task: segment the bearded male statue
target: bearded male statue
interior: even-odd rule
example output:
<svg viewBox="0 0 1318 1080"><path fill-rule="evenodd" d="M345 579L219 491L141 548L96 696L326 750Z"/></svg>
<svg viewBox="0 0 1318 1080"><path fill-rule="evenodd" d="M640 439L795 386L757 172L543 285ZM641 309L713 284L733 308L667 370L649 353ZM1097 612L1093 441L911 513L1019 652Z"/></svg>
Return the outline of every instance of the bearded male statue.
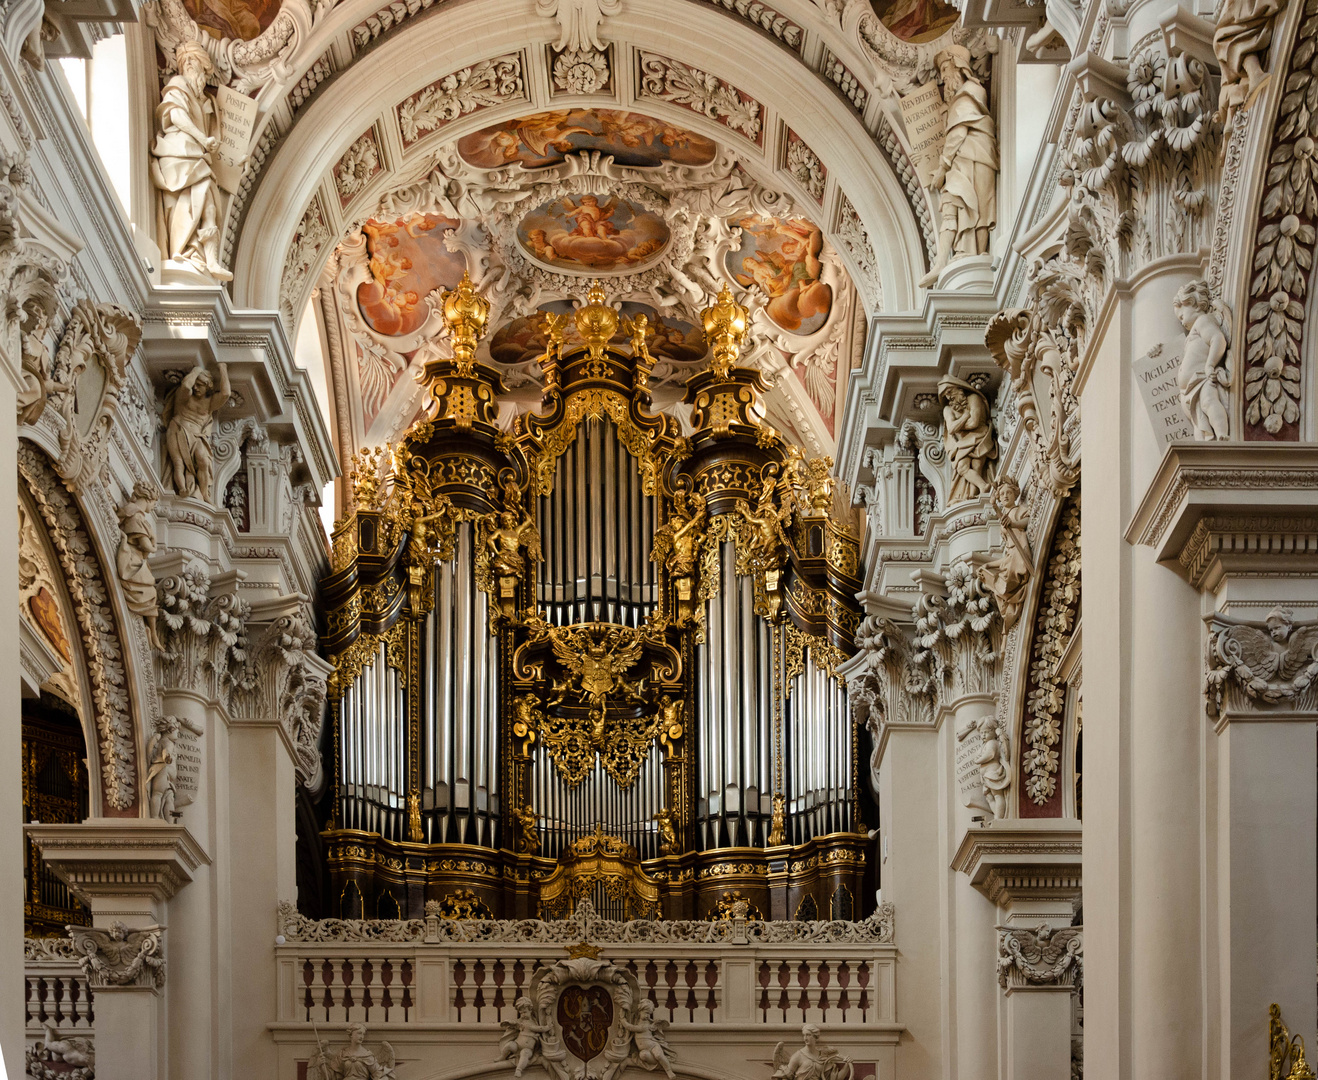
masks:
<svg viewBox="0 0 1318 1080"><path fill-rule="evenodd" d="M205 48L196 41L183 41L174 52L178 73L166 82L156 114L159 131L152 149L151 176L162 197L162 219L158 234L170 260L188 262L217 281L230 281L233 275L223 267L219 255L219 215L217 182L212 169L212 155L218 151L218 120L214 104L204 91L215 66Z"/></svg>
<svg viewBox="0 0 1318 1080"><path fill-rule="evenodd" d="M945 139L931 188L941 192L939 208L940 226L939 251L932 268L920 282L920 287L931 288L948 263L964 257L988 253L990 232L997 222L996 181L1000 162L995 123L989 111L986 89L973 74L968 49L955 43L937 55L936 62L943 81L943 95L948 107Z"/></svg>

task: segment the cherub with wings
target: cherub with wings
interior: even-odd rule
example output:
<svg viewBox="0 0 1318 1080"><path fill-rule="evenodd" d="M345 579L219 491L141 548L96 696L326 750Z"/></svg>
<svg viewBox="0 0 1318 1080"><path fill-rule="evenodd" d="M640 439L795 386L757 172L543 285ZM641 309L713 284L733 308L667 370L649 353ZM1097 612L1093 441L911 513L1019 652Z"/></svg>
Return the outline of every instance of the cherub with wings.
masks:
<svg viewBox="0 0 1318 1080"><path fill-rule="evenodd" d="M1246 624L1220 625L1209 638L1212 661L1208 675L1208 689L1219 712L1228 680L1233 675L1245 695L1271 704L1295 698L1311 689L1318 674L1318 623L1296 627L1290 608L1275 608L1268 614L1263 627Z"/></svg>
<svg viewBox="0 0 1318 1080"><path fill-rule="evenodd" d="M776 480L771 475L765 479L756 507L752 510L746 500L736 500L735 509L743 519L748 537L748 548L744 556L747 565L754 570L764 570L779 566L782 549L788 542L784 527L792 514L788 508L775 505L773 496Z"/></svg>
<svg viewBox="0 0 1318 1080"><path fill-rule="evenodd" d="M490 571L497 577L521 577L527 568L521 552L523 548L534 566L542 559L539 533L530 517L522 508L521 490L514 484L507 484L504 491L504 510L489 514L483 520L484 542L488 551Z"/></svg>
<svg viewBox="0 0 1318 1080"><path fill-rule="evenodd" d="M516 1078L522 1076L527 1067L539 1060L552 1075L561 1076L563 1072L561 1063L566 1057L565 1053L555 1040L541 1037L552 1034L552 1024L540 1023L535 1016L533 1003L529 997L520 996L515 1003L516 1019L509 1021L501 1021L502 1033L499 1040L499 1060L513 1060Z"/></svg>
<svg viewBox="0 0 1318 1080"><path fill-rule="evenodd" d="M610 221L617 208L617 201L613 199L601 207L598 197L592 194L584 194L575 205L570 198L561 199L566 219L575 222L575 227L569 235L605 239L619 234L619 229Z"/></svg>

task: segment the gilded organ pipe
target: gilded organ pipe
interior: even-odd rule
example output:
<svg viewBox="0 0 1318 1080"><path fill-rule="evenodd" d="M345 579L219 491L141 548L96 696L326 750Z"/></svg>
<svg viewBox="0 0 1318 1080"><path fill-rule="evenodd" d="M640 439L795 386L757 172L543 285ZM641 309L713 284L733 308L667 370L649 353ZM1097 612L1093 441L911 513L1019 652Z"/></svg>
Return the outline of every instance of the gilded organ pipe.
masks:
<svg viewBox="0 0 1318 1080"><path fill-rule="evenodd" d="M855 745L845 693L830 677L858 623L858 543L833 507L830 459L808 460L762 422L765 384L759 371L738 365L747 315L726 287L703 317L712 363L686 383L695 431L685 437L669 414L651 411L649 323L622 317L595 283L576 312L546 317L541 405L504 430L495 425L504 383L478 353L490 306L465 280L442 299L452 355L428 346L420 367L427 386L425 414L393 447L354 460L352 498L334 534L333 571L325 582L338 766L334 827L326 833L335 895L361 896L366 912L415 909L422 899L444 900L459 881L492 912L535 916L543 904L587 893L602 850L629 875L636 896L671 918L716 913L719 894L734 884L764 913L787 918L803 904L826 911L836 889L859 896L866 837L857 831ZM767 848L789 868L770 879ZM580 345L566 345L570 318Z"/></svg>

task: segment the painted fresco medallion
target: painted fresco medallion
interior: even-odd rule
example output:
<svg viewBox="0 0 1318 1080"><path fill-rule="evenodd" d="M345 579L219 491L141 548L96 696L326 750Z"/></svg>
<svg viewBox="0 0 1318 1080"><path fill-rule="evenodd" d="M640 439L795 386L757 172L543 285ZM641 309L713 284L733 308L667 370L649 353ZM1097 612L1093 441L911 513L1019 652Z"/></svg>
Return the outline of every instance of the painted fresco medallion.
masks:
<svg viewBox="0 0 1318 1080"><path fill-rule="evenodd" d="M651 306L634 302L624 302L619 309L625 320L644 313L651 323L646 345L655 361L677 364L689 364L702 360L707 351L703 331L690 323L660 315ZM544 353L547 343L543 328L543 314L552 312L558 314L575 310L569 301L558 301L541 305L535 314L519 318L503 325L495 332L490 341L490 357L499 364L516 365L535 361ZM583 346L575 325L570 320L565 328L564 352ZM630 335L621 324L611 344L630 353Z"/></svg>
<svg viewBox="0 0 1318 1080"><path fill-rule="evenodd" d="M531 212L517 225L517 238L523 250L536 261L555 270L600 275L632 273L654 260L666 248L671 235L667 225L659 215L621 197L585 194L551 201Z"/></svg>
<svg viewBox="0 0 1318 1080"><path fill-rule="evenodd" d="M436 214L420 214L390 222L371 219L362 226L367 242L370 278L357 288L357 302L363 317L376 333L392 336L409 334L420 328L430 313L424 300L434 289L451 289L457 286L466 267L465 256L445 248L445 233L460 226L458 221Z"/></svg>
<svg viewBox="0 0 1318 1080"><path fill-rule="evenodd" d="M767 301L766 312L770 319L784 331L803 336L812 334L826 323L832 304L832 287L821 280L823 236L818 227L806 219L783 219L752 216L734 222L742 228L742 245L726 257L727 272L743 287L755 291Z"/></svg>
<svg viewBox="0 0 1318 1080"><path fill-rule="evenodd" d="M960 16L958 10L945 0L872 0L872 6L876 14L885 27L897 37L914 44L924 43L936 40L956 25Z"/></svg>
<svg viewBox="0 0 1318 1080"><path fill-rule="evenodd" d="M56 600L46 587L42 586L28 601L28 608L35 623L47 640L67 663L71 658L71 647L63 629Z"/></svg>
<svg viewBox="0 0 1318 1080"><path fill-rule="evenodd" d="M614 1004L608 992L602 986L567 986L559 996L557 1007L557 1018L561 1029L564 1046L582 1061L587 1062L599 1055L608 1043L608 1035L614 1019Z"/></svg>
<svg viewBox="0 0 1318 1080"><path fill-rule="evenodd" d="M215 38L234 38L244 40L251 40L259 36L273 21L281 8L281 0L184 0L184 7L202 30Z"/></svg>
<svg viewBox="0 0 1318 1080"><path fill-rule="evenodd" d="M718 149L713 141L679 127L640 114L613 110L575 109L539 113L509 121L469 134L458 141L458 153L470 164L479 168L502 168L516 163L532 169L560 163L568 153L595 150L612 156L618 164L633 167L654 167L668 161L684 165L703 165L713 161Z"/></svg>

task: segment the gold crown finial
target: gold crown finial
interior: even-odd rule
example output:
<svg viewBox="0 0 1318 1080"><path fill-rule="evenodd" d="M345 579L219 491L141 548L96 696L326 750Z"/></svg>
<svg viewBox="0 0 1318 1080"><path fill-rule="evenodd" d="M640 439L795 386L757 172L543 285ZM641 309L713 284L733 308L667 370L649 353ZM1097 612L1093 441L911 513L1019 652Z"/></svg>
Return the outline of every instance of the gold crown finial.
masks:
<svg viewBox="0 0 1318 1080"><path fill-rule="evenodd" d="M606 295L599 279L594 279L590 282L586 305L577 310L574 317L578 332L592 359L598 359L618 331L620 319L618 312L606 304Z"/></svg>
<svg viewBox="0 0 1318 1080"><path fill-rule="evenodd" d="M588 942L583 941L565 946L570 959L586 958L593 959L598 959L601 952L601 948Z"/></svg>
<svg viewBox="0 0 1318 1080"><path fill-rule="evenodd" d="M443 293L442 300L444 319L450 331L454 358L459 374L470 375L474 364L476 347L485 330L490 311L490 302L476 292L468 273L464 272L457 289Z"/></svg>
<svg viewBox="0 0 1318 1080"><path fill-rule="evenodd" d="M702 311L702 323L706 338L713 352L711 367L717 377L727 379L739 358L740 348L745 335L748 313L746 308L736 302L727 283L724 281L714 305Z"/></svg>

